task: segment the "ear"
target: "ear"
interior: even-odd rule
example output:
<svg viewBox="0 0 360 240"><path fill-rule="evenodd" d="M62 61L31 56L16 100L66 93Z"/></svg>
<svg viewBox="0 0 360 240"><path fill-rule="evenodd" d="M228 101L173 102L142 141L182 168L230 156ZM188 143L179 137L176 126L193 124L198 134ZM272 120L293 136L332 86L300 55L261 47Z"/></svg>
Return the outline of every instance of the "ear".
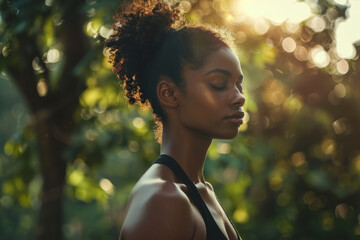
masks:
<svg viewBox="0 0 360 240"><path fill-rule="evenodd" d="M180 92L178 88L174 82L169 77L161 76L159 82L157 86L157 93L158 99L160 104L166 108L174 108L178 106L180 98Z"/></svg>

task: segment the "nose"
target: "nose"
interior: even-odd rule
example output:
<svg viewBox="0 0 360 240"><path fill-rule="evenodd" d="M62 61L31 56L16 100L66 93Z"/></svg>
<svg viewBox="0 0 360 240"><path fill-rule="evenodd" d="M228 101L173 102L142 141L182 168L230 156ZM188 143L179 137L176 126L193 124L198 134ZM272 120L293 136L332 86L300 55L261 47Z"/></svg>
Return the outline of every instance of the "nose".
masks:
<svg viewBox="0 0 360 240"><path fill-rule="evenodd" d="M239 105L239 107L242 107L245 103L245 98L243 94L238 88L235 88L235 91L233 95L232 93L231 104L232 105Z"/></svg>

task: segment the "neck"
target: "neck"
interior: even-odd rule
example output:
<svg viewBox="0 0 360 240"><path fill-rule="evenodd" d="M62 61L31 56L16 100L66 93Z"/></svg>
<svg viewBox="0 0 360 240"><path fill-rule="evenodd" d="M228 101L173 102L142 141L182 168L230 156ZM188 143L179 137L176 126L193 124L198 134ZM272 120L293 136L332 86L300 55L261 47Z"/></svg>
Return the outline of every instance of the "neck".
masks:
<svg viewBox="0 0 360 240"><path fill-rule="evenodd" d="M197 132L191 130L178 127L174 126L164 126L163 131L162 138L162 142L161 146L160 153L169 155L177 161L189 177L195 184L201 182L205 184L205 180L203 174L203 170L207 151L212 141L212 138L203 135Z"/></svg>

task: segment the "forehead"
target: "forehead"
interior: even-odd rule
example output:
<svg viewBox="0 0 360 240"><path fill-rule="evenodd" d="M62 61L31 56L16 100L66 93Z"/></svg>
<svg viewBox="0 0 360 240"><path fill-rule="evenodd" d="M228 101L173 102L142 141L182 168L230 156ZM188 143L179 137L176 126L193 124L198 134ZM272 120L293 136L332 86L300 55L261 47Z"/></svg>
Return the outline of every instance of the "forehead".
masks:
<svg viewBox="0 0 360 240"><path fill-rule="evenodd" d="M183 73L185 78L200 78L206 73L214 69L222 69L227 71L231 73L234 77L238 78L238 76L242 74L241 66L238 58L234 52L229 48L220 48L209 55L204 62L204 63L199 69L193 70L189 67L184 66Z"/></svg>
<svg viewBox="0 0 360 240"><path fill-rule="evenodd" d="M238 58L234 52L229 48L220 48L209 55L205 61L204 65L199 69L208 70L214 68L222 68L236 74L237 75L241 73L242 73L240 63Z"/></svg>

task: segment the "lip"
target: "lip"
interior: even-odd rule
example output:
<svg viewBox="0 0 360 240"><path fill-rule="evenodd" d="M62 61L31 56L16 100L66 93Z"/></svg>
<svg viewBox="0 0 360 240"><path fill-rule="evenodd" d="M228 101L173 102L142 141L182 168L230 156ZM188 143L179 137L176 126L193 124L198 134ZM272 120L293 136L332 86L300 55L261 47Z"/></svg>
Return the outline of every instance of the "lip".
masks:
<svg viewBox="0 0 360 240"><path fill-rule="evenodd" d="M225 118L231 118L232 119L233 118L240 119L244 117L244 112L242 111L238 111L236 112L231 115Z"/></svg>
<svg viewBox="0 0 360 240"><path fill-rule="evenodd" d="M233 123L238 124L236 125L241 125L243 122L244 121L240 118L226 118L228 119Z"/></svg>
<svg viewBox="0 0 360 240"><path fill-rule="evenodd" d="M238 111L236 112L231 115L225 118L231 120L229 121L238 125L242 124L243 122L242 118L244 117L244 112L242 111Z"/></svg>

